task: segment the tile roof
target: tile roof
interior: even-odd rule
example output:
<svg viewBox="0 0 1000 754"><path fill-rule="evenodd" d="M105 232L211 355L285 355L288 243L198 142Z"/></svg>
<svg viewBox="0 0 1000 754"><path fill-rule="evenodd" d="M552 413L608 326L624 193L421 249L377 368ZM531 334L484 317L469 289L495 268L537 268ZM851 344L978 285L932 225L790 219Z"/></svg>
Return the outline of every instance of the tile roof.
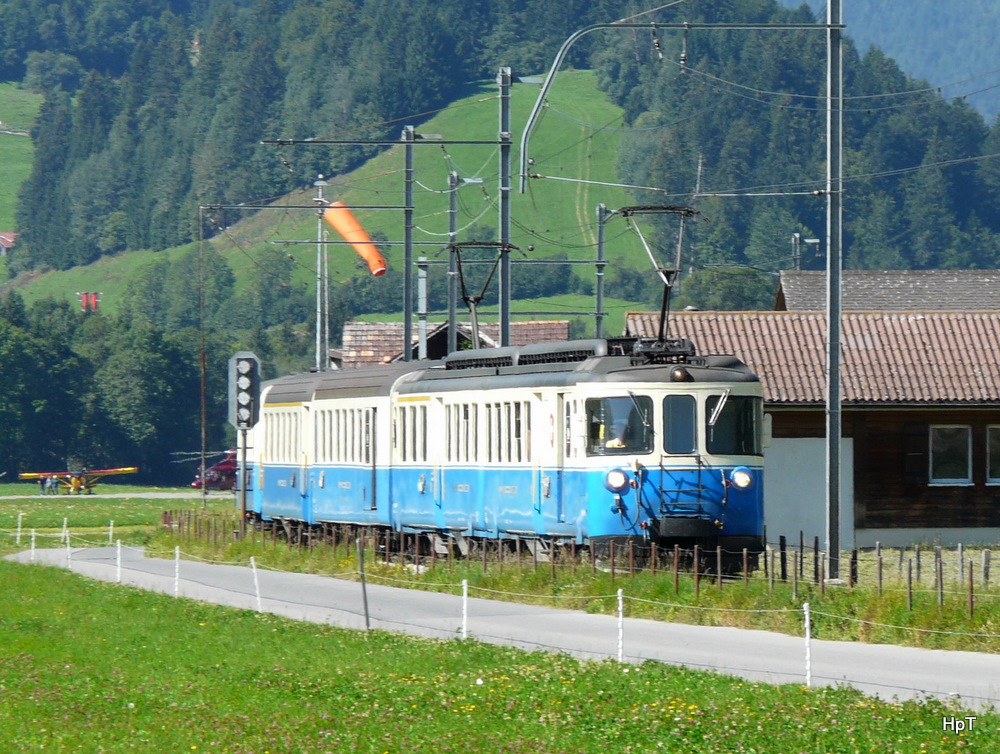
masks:
<svg viewBox="0 0 1000 754"><path fill-rule="evenodd" d="M842 403L861 405L1000 405L1000 311L844 312L842 319ZM822 404L825 390L825 314L820 312L682 312L671 314L669 335L691 339L700 353L736 354L760 376L768 402L795 405ZM659 313L629 313L626 318L626 334L655 337Z"/></svg>
<svg viewBox="0 0 1000 754"><path fill-rule="evenodd" d="M964 310L981 311L1000 308L1000 270L939 270L846 270L842 272L841 298L843 311L871 311L932 310L945 311ZM823 311L826 307L826 271L789 271L781 271L774 309L793 311Z"/></svg>
<svg viewBox="0 0 1000 754"><path fill-rule="evenodd" d="M350 321L343 326L343 368L385 363L401 358L403 349L403 322L375 322ZM530 343L565 341L569 338L569 320L553 321L515 321L511 323L511 345L524 345ZM499 323L480 323L480 339L483 347L496 347L500 344ZM427 327L428 338L446 333L447 323L429 323ZM472 340L469 324L460 322L458 326L460 336L466 340ZM412 340L415 350L418 339L417 327L414 323L412 331Z"/></svg>

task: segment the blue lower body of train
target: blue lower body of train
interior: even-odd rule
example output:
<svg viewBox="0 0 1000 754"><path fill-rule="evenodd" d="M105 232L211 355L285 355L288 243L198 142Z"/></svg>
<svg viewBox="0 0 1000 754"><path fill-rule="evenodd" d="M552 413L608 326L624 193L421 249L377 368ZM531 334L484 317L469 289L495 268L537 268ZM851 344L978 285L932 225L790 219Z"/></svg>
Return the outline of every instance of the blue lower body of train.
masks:
<svg viewBox="0 0 1000 754"><path fill-rule="evenodd" d="M643 539L659 543L722 545L727 551L762 550L764 533L761 459L742 465L710 466L704 463L673 467L635 463L568 468L545 468L525 466L459 466L399 465L392 468L344 465L314 466L268 465L254 471L253 513L264 520L290 520L314 525L328 523L383 527L397 531L432 532L442 535L490 538L538 538L559 542L585 544Z"/></svg>

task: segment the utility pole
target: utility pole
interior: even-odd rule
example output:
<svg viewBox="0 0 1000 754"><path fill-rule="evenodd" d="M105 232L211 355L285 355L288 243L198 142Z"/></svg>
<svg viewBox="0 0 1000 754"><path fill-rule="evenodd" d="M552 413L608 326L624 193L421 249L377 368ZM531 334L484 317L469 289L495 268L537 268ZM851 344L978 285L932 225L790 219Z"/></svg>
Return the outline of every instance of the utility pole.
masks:
<svg viewBox="0 0 1000 754"><path fill-rule="evenodd" d="M448 310L447 353L451 354L457 351L457 310L458 286L457 251L455 247L457 240L457 193L460 180L458 173L453 171L449 175L449 228L448 237L449 241L448 276L447 290Z"/></svg>
<svg viewBox="0 0 1000 754"><path fill-rule="evenodd" d="M323 212L327 203L323 196L323 188L328 185L321 173L313 184L317 191L317 195L314 200L317 205L317 216L316 271L316 293L315 316L316 321L315 366L316 371L325 371L326 361L329 352L327 346L326 355L321 358L327 317L326 309L323 305L325 297L329 294L325 289L325 267L326 255L325 246L322 242L324 234L323 223Z"/></svg>
<svg viewBox="0 0 1000 754"><path fill-rule="evenodd" d="M841 340L842 192L842 115L843 93L841 0L828 0L827 11L828 45L827 106L827 273L826 414L827 466L827 536L828 578L835 579L840 578L841 438L841 393L840 374Z"/></svg>
<svg viewBox="0 0 1000 754"><path fill-rule="evenodd" d="M404 298L403 317L404 321L403 334L403 359L406 363L412 360L413 271L413 186L414 178L413 155L413 143L415 135L413 126L405 126L402 133L402 140L404 144L404 204L406 208L404 212Z"/></svg>
<svg viewBox="0 0 1000 754"><path fill-rule="evenodd" d="M499 290L500 296L500 346L510 346L510 327L512 287L512 275L510 253L510 241L511 157L512 140L510 122L510 95L512 76L511 67L502 67L499 71L497 81L500 87L500 124L498 138L500 149L499 220L500 266Z"/></svg>

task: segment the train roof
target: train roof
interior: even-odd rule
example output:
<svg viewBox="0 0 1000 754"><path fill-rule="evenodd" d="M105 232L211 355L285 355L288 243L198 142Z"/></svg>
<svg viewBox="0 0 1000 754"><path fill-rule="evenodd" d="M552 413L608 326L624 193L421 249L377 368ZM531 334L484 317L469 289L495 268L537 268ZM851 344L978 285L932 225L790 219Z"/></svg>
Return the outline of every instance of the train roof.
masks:
<svg viewBox="0 0 1000 754"><path fill-rule="evenodd" d="M567 341L454 352L442 361L399 362L369 367L292 375L270 382L264 405L300 402L316 399L386 396L394 388L404 394L504 387L527 387L564 386L590 382L641 382L660 383L677 381L680 368L683 382L759 382L758 377L737 357L730 355L697 355L690 341L679 339L664 341L635 338L615 338Z"/></svg>

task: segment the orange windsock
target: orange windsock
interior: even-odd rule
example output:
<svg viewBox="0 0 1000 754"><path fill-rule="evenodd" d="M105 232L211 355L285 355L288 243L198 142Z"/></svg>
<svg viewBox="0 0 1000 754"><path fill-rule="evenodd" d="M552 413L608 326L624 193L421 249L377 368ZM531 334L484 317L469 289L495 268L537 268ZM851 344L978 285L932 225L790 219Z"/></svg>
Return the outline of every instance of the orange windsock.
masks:
<svg viewBox="0 0 1000 754"><path fill-rule="evenodd" d="M341 202L333 202L324 211L323 218L330 225L344 238L367 263L372 274L376 276L383 275L386 271L386 261L371 240L369 236L348 208Z"/></svg>

